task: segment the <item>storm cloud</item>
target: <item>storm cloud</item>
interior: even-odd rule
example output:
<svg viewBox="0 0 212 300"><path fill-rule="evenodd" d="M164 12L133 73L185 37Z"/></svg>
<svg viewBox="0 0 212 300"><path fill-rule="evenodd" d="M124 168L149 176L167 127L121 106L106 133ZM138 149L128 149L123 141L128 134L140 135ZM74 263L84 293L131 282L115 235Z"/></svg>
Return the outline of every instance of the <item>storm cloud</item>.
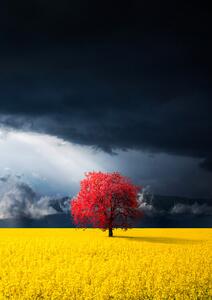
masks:
<svg viewBox="0 0 212 300"><path fill-rule="evenodd" d="M204 82L198 83L199 73L195 80L195 70L185 70L185 65L180 68L176 65L176 56L180 53L174 53L172 58L165 56L169 52L169 45L166 53L151 53L151 49L142 54L142 48L140 54L136 53L138 59L136 60L130 45L127 52L118 57L118 53L122 51L122 45L117 45L115 49L100 48L96 56L92 53L86 54L87 48L83 53L59 52L62 61L55 61L54 56L46 57L41 55L40 61L36 61L38 54L34 53L30 59L30 64L14 61L8 75L8 69L1 72L2 86L0 90L1 103L0 108L0 122L5 126L47 133L61 137L75 143L93 146L112 153L117 149L140 149L152 152L160 152L202 158L203 162L201 166L210 171L210 164L212 148L210 137L212 133L212 128L210 115L211 107L211 99ZM5 65L5 61L12 63L10 57L3 58ZM104 55L109 55L109 62L103 59ZM86 61L80 61L83 56L87 56ZM152 56L156 60L150 61ZM171 65L172 71L168 72ZM91 51L95 51L94 45ZM196 73L201 72L197 68ZM204 76L204 72L200 75Z"/></svg>
<svg viewBox="0 0 212 300"><path fill-rule="evenodd" d="M146 3L139 1L108 1L104 4L96 0L90 1L83 0L77 1L22 1L1 1L0 18L1 31L0 36L1 45L0 52L0 125L5 128L12 128L18 130L43 133L53 135L76 144L90 146L112 154L125 150L139 150L153 155L160 153L194 158L205 171L212 171L211 162L212 145L211 141L212 131L211 113L212 109L211 91L211 80L209 73L211 66L211 12L208 6L198 5L193 1L150 1Z"/></svg>

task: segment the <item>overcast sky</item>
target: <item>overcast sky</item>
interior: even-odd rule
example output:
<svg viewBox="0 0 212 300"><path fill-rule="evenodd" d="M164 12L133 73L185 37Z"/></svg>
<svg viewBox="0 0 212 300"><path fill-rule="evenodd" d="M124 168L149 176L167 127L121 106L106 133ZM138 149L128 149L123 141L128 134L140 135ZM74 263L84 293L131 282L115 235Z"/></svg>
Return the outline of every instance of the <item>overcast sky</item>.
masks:
<svg viewBox="0 0 212 300"><path fill-rule="evenodd" d="M211 113L212 109L210 72L211 66L211 12L206 2L202 1L197 5L195 1L105 1L33 0L29 1L3 0L0 5L0 176L21 174L23 180L30 182L39 193L71 195L77 192L85 170L119 171L132 178L135 182L145 186L150 185L155 193L167 195L182 195L196 197L212 197L212 128Z"/></svg>

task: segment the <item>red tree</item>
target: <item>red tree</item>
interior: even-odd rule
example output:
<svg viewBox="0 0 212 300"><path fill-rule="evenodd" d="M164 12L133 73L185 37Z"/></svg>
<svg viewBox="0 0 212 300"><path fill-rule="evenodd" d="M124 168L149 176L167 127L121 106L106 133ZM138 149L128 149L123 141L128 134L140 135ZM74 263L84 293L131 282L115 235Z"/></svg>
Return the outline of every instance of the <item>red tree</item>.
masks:
<svg viewBox="0 0 212 300"><path fill-rule="evenodd" d="M71 212L75 224L81 227L85 227L88 225L92 225L103 230L109 230L109 236L113 236L113 228L118 228L126 229L131 226L130 220L140 215L138 199L138 193L141 188L133 184L132 184L130 180L116 172L112 173L93 172L85 173L86 178L81 181L80 186L81 188L79 194L71 201Z"/></svg>

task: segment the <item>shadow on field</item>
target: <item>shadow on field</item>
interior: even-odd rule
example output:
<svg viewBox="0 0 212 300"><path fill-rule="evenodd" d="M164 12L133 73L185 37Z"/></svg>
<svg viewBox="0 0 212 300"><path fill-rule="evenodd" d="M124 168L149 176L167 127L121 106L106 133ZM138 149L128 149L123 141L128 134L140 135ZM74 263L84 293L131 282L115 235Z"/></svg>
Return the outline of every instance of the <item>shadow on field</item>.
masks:
<svg viewBox="0 0 212 300"><path fill-rule="evenodd" d="M195 240L179 238L163 237L142 237L124 236L114 236L114 238L123 239L128 239L134 241L146 242L153 243L173 244L197 244L203 242L200 240Z"/></svg>

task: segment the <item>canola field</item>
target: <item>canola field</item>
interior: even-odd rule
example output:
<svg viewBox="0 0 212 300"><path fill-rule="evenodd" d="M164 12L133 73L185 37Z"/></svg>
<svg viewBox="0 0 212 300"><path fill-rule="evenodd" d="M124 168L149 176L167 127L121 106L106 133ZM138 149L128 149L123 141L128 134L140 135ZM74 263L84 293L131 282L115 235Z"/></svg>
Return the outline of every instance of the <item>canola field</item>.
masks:
<svg viewBox="0 0 212 300"><path fill-rule="evenodd" d="M212 299L212 229L129 229L128 231L114 230L114 238L109 238L106 232L96 229L0 229L0 299L18 299L22 300L39 299L64 299L68 300L95 299L99 300L116 299L130 300L149 299Z"/></svg>

